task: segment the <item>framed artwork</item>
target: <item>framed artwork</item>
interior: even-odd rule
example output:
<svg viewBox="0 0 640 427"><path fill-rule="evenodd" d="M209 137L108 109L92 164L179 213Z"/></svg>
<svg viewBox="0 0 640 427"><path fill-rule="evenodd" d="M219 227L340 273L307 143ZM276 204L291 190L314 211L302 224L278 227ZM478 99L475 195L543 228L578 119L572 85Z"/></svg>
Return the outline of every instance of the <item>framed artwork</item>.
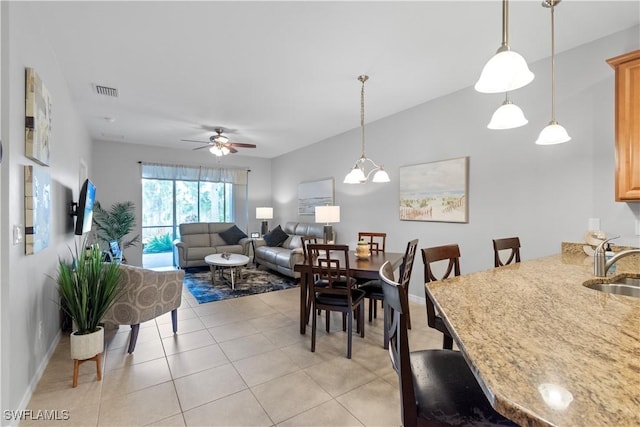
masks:
<svg viewBox="0 0 640 427"><path fill-rule="evenodd" d="M321 180L301 182L298 187L298 215L315 215L315 206L334 205L334 179L332 178L319 179Z"/></svg>
<svg viewBox="0 0 640 427"><path fill-rule="evenodd" d="M432 221L468 223L468 173L469 157L462 157L453 159L400 167L400 197L399 206L400 220L413 221Z"/></svg>
<svg viewBox="0 0 640 427"><path fill-rule="evenodd" d="M25 199L25 254L34 254L47 247L49 243L50 233L51 180L48 171L44 168L30 165L24 167Z"/></svg>
<svg viewBox="0 0 640 427"><path fill-rule="evenodd" d="M51 108L51 98L49 93L35 70L31 68L26 68L25 77L26 77L25 92L25 156L44 166L48 166L50 159Z"/></svg>

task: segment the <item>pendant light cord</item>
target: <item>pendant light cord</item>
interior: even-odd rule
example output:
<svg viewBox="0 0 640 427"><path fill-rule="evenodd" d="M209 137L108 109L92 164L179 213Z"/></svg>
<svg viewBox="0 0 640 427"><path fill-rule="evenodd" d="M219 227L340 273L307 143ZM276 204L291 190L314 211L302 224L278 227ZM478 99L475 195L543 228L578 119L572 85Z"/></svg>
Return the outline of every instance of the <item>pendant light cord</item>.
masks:
<svg viewBox="0 0 640 427"><path fill-rule="evenodd" d="M555 31L554 14L554 10L555 0L550 0L551 16L551 57L552 79L552 122L556 123L555 122L555 60Z"/></svg>
<svg viewBox="0 0 640 427"><path fill-rule="evenodd" d="M361 136L361 158L365 158L365 138L364 115L364 89L365 83L368 79L368 76L364 75L360 75L358 79L362 82L361 91L361 112L360 116Z"/></svg>
<svg viewBox="0 0 640 427"><path fill-rule="evenodd" d="M509 26L508 16L509 12L508 7L508 0L503 0L502 15L503 26L502 27L502 44L501 49L507 50L509 49L509 45L508 24Z"/></svg>

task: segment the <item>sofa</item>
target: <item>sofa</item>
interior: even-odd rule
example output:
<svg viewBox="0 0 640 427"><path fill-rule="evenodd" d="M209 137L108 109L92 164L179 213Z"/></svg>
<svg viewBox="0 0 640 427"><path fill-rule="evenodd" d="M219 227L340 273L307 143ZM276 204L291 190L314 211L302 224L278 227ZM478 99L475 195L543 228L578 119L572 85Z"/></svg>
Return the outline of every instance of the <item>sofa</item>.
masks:
<svg viewBox="0 0 640 427"><path fill-rule="evenodd" d="M314 236L322 239L324 227L322 224L293 222L287 222L282 229L288 236L286 240L278 246L268 246L264 239L255 240L254 259L256 266L261 265L265 266L273 270L290 277L299 278L300 274L294 271L294 265L303 262L303 252L302 248L301 237L306 236Z"/></svg>
<svg viewBox="0 0 640 427"><path fill-rule="evenodd" d="M208 255L226 252L248 255L250 239L236 227L237 232L236 237L240 237L236 244L232 242L228 243L221 235L226 236L225 232L229 232L236 224L230 223L198 222L200 223L184 223L179 225L180 235L180 239L173 242L177 252L177 261L178 267L185 269L191 267L206 267L207 265L203 259Z"/></svg>

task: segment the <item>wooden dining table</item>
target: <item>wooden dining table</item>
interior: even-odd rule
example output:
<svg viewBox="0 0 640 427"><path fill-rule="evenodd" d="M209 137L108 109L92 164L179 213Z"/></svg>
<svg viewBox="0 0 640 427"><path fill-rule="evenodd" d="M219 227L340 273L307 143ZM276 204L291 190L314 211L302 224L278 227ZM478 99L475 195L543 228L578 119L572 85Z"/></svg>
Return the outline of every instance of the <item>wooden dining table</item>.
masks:
<svg viewBox="0 0 640 427"><path fill-rule="evenodd" d="M355 250L349 252L349 268L351 277L358 279L367 279L372 280L379 279L379 269L387 260L395 267L399 266L404 256L404 253L385 252L371 253L370 257L362 259L355 256ZM294 271L300 273L300 334L305 334L307 321L307 312L306 303L308 295L309 283L311 272L310 266L306 263L302 263L294 265ZM336 256L338 259L342 257L341 253L340 256Z"/></svg>

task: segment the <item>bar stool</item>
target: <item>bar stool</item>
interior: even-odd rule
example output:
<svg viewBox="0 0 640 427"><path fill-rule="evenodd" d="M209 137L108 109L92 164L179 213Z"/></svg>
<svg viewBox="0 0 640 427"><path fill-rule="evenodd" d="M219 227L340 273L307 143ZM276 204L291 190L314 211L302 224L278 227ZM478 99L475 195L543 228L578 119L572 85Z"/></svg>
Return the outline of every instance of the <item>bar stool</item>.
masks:
<svg viewBox="0 0 640 427"><path fill-rule="evenodd" d="M454 276L460 276L460 267L459 263L460 253L459 246L455 244L441 246L422 249L422 253L424 265L424 279L425 283L433 281L442 280L448 278L453 272ZM453 345L453 339L442 318L436 312L434 304L425 289L425 298L427 313L428 326L437 330L443 333L443 349L452 349ZM439 261L448 261L447 269L441 278L437 278L434 274L432 268L432 264Z"/></svg>
<svg viewBox="0 0 640 427"><path fill-rule="evenodd" d="M520 262L520 249L521 245L518 237L512 237L508 238L498 239L493 239L494 257L494 267L499 267L510 264L513 262ZM507 259L503 264L499 252L503 250L511 250Z"/></svg>

